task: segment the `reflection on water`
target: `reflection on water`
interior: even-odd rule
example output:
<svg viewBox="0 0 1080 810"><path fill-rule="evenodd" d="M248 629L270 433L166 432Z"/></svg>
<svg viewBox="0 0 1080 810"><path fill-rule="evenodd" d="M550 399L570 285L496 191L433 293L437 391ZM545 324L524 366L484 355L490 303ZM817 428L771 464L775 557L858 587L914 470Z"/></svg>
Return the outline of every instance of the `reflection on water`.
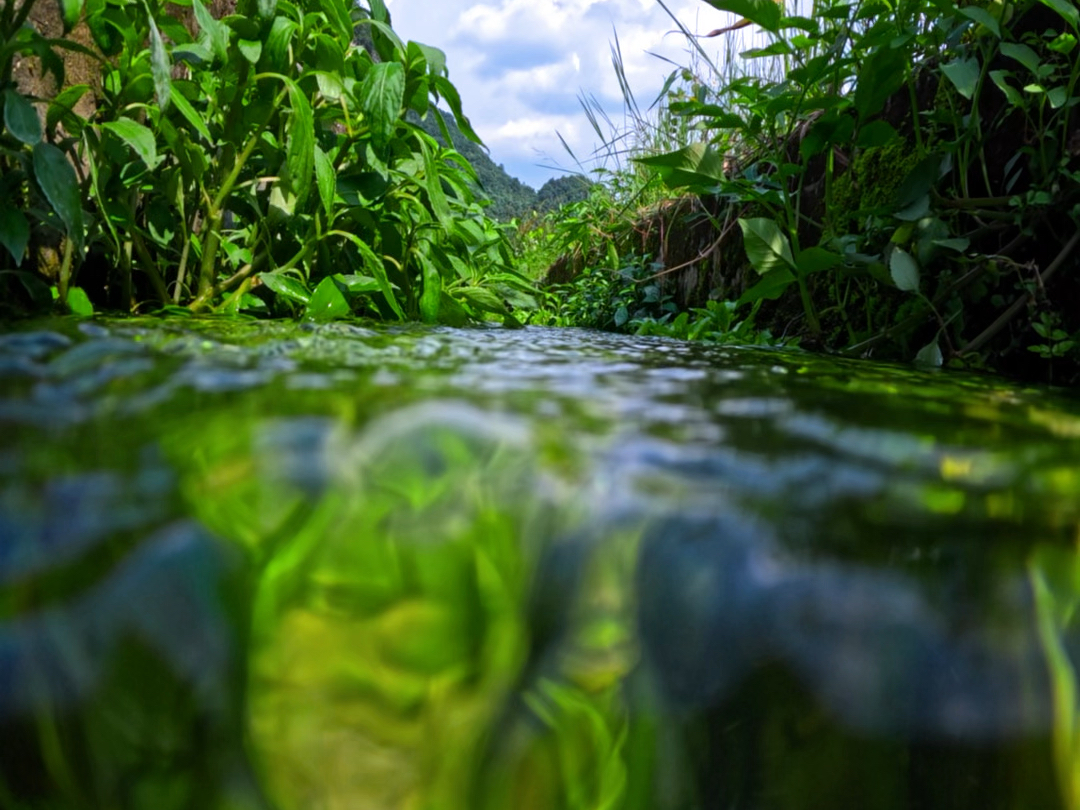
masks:
<svg viewBox="0 0 1080 810"><path fill-rule="evenodd" d="M1080 713L1075 692L1080 596L1080 403L1052 391L776 351L721 349L576 331L396 329L176 320L83 325L57 321L0 340L0 807L443 808L1080 808Z"/></svg>

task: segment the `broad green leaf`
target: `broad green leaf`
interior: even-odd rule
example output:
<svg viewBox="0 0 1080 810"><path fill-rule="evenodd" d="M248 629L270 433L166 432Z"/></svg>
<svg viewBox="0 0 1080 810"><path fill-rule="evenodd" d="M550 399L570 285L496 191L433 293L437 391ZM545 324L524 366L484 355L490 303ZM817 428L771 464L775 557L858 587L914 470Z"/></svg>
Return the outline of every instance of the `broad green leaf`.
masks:
<svg viewBox="0 0 1080 810"><path fill-rule="evenodd" d="M195 67L201 67L212 62L213 58L210 49L201 43L190 43L180 46L174 47L172 54L175 60L187 63Z"/></svg>
<svg viewBox="0 0 1080 810"><path fill-rule="evenodd" d="M898 137L896 129L890 124L883 120L875 120L860 128L856 145L861 148L872 148L884 146L890 143Z"/></svg>
<svg viewBox="0 0 1080 810"><path fill-rule="evenodd" d="M338 276L332 276L323 279L317 286L310 299L304 314L304 320L326 321L339 319L347 317L351 314L351 308L339 287Z"/></svg>
<svg viewBox="0 0 1080 810"><path fill-rule="evenodd" d="M957 59L942 65L942 70L964 98L971 99L975 91L980 73L980 67L977 58L971 57L964 59Z"/></svg>
<svg viewBox="0 0 1080 810"><path fill-rule="evenodd" d="M263 49L265 60L268 64L268 69L284 73L291 72L289 60L289 49L292 39L298 28L296 23L284 16L276 16L273 20L270 32L266 39L265 45Z"/></svg>
<svg viewBox="0 0 1080 810"><path fill-rule="evenodd" d="M420 139L424 162L424 186L427 191L432 210L438 220L448 234L452 232L454 224L449 205L444 191L438 163L432 150L426 139Z"/></svg>
<svg viewBox="0 0 1080 810"><path fill-rule="evenodd" d="M916 364L940 368L943 364L943 356L938 341L935 337L935 340L920 349L915 358Z"/></svg>
<svg viewBox="0 0 1080 810"><path fill-rule="evenodd" d="M277 7L277 0L258 0L257 5L257 13L260 19L267 20L274 19Z"/></svg>
<svg viewBox="0 0 1080 810"><path fill-rule="evenodd" d="M71 312L76 315L83 317L91 317L94 313L93 307L86 292L80 287L73 287L68 290L67 305Z"/></svg>
<svg viewBox="0 0 1080 810"><path fill-rule="evenodd" d="M744 293L736 303L736 307L748 303L753 303L765 299L772 300L777 298L792 284L796 282L794 274L784 265L777 268L763 277L760 281Z"/></svg>
<svg viewBox="0 0 1080 810"><path fill-rule="evenodd" d="M1039 0L1045 5L1051 8L1067 21L1074 29L1080 27L1080 11L1072 0Z"/></svg>
<svg viewBox="0 0 1080 810"><path fill-rule="evenodd" d="M745 249L752 266L759 274L764 275L781 268L791 270L796 269L788 237L784 235L775 221L765 218L744 219L740 218L738 222L743 233Z"/></svg>
<svg viewBox="0 0 1080 810"><path fill-rule="evenodd" d="M918 292L920 283L920 271L915 259L905 251L899 248L895 248L890 257L889 264L891 276L898 289L908 292Z"/></svg>
<svg viewBox="0 0 1080 810"><path fill-rule="evenodd" d="M262 42L258 40L238 39L238 48L246 60L252 64L258 63L262 53Z"/></svg>
<svg viewBox="0 0 1080 810"><path fill-rule="evenodd" d="M907 222L915 222L926 217L930 210L930 198L929 194L924 194L923 196L903 207L895 211L893 215L896 219Z"/></svg>
<svg viewBox="0 0 1080 810"><path fill-rule="evenodd" d="M398 62L384 62L372 64L357 91L357 100L367 119L373 143L378 152L384 152L392 137L404 103L405 81L404 67Z"/></svg>
<svg viewBox="0 0 1080 810"><path fill-rule="evenodd" d="M7 129L15 138L24 143L33 146L42 140L42 130L40 120L34 107L27 98L14 90L10 89L4 92L4 122Z"/></svg>
<svg viewBox="0 0 1080 810"><path fill-rule="evenodd" d="M353 24L348 5L342 0L321 0L321 6L327 18L334 30L342 47L348 47L353 40Z"/></svg>
<svg viewBox="0 0 1080 810"><path fill-rule="evenodd" d="M152 16L149 17L150 35L151 65L158 105L162 112L166 111L171 101L171 78L172 66L159 30Z"/></svg>
<svg viewBox="0 0 1080 810"><path fill-rule="evenodd" d="M934 187L942 175L943 161L941 155L931 154L922 159L908 174L895 192L894 202L897 207L904 208L916 203Z"/></svg>
<svg viewBox="0 0 1080 810"><path fill-rule="evenodd" d="M437 76L447 75L446 53L438 48L419 43L414 43L424 55L428 68L429 75Z"/></svg>
<svg viewBox="0 0 1080 810"><path fill-rule="evenodd" d="M505 303L492 291L484 287L477 286L458 287L452 291L455 296L465 301L477 309L497 314L504 315L508 313Z"/></svg>
<svg viewBox="0 0 1080 810"><path fill-rule="evenodd" d="M1006 96L1009 102L1014 106L1020 107L1024 106L1024 102L1023 98L1017 90L1008 83L1007 79L1012 75L1009 71L1001 70L994 70L989 73L992 80L995 84Z"/></svg>
<svg viewBox="0 0 1080 810"><path fill-rule="evenodd" d="M1027 68L1033 73L1037 74L1040 66L1040 61L1037 53L1030 47L1021 43L1007 42L1003 42L1000 46L1000 50L1002 54L1019 62Z"/></svg>
<svg viewBox="0 0 1080 810"><path fill-rule="evenodd" d="M1064 87L1055 87L1047 92L1047 98L1050 104L1053 109L1059 109L1065 104L1068 99L1067 89Z"/></svg>
<svg viewBox="0 0 1080 810"><path fill-rule="evenodd" d="M419 258L422 270L422 291L420 299L420 311L422 320L426 323L434 323L438 321L442 295L442 277L434 263L426 256L420 253Z"/></svg>
<svg viewBox="0 0 1080 810"><path fill-rule="evenodd" d="M209 145L213 145L214 142L208 129L203 119L194 109L189 102L174 85L171 88L171 96L172 102L190 124L206 141Z"/></svg>
<svg viewBox="0 0 1080 810"><path fill-rule="evenodd" d="M60 4L63 20L65 33L75 27L78 22L82 12L83 4L82 0L60 0Z"/></svg>
<svg viewBox="0 0 1080 810"><path fill-rule="evenodd" d="M196 21L200 30L200 41L213 55L215 61L224 62L228 59L228 50L231 31L227 25L213 18L201 0L192 0L192 6Z"/></svg>
<svg viewBox="0 0 1080 810"><path fill-rule="evenodd" d="M296 84L290 81L288 85L291 112L287 128L285 185L295 196L297 205L301 204L309 192L312 184L315 140L313 111L306 96Z"/></svg>
<svg viewBox="0 0 1080 810"><path fill-rule="evenodd" d="M157 157L155 139L151 130L145 126L128 118L122 118L101 124L102 129L112 132L119 137L132 148L149 169L155 168L157 164Z"/></svg>
<svg viewBox="0 0 1080 810"><path fill-rule="evenodd" d="M340 236L351 242L359 251L366 267L379 284L379 288L385 298L387 303L400 320L406 320L405 315L400 306L393 291L393 287L388 278L383 260L375 254L371 247L356 235L345 231L333 231L332 234Z"/></svg>
<svg viewBox="0 0 1080 810"><path fill-rule="evenodd" d="M721 10L730 12L761 27L767 31L778 32L783 12L783 6L773 0L705 0L712 6Z"/></svg>
<svg viewBox="0 0 1080 810"><path fill-rule="evenodd" d="M76 134L76 130L81 133L81 126L73 126L72 119L83 124L83 119L73 114L72 109L91 87L87 84L78 84L64 89L54 97L50 103L46 116L46 128L51 129L61 120L65 121L65 126L71 134Z"/></svg>
<svg viewBox="0 0 1080 810"><path fill-rule="evenodd" d="M26 250L30 235L29 223L21 210L10 204L0 205L0 244L5 248L15 261L16 266L20 266Z"/></svg>
<svg viewBox="0 0 1080 810"><path fill-rule="evenodd" d="M314 149L314 168L319 195L327 217L327 226L333 226L334 204L336 190L336 174L330 158L316 145Z"/></svg>
<svg viewBox="0 0 1080 810"><path fill-rule="evenodd" d="M1075 49L1078 41L1076 36L1065 31L1049 43L1048 47L1053 51L1067 55Z"/></svg>
<svg viewBox="0 0 1080 810"><path fill-rule="evenodd" d="M861 120L865 121L881 111L887 99L897 92L904 83L909 67L907 50L901 49L881 48L873 53L866 59L859 72L854 95L855 107Z"/></svg>
<svg viewBox="0 0 1080 810"><path fill-rule="evenodd" d="M284 298L306 305L312 297L301 281L294 276L279 272L266 272L259 275L261 282L276 294Z"/></svg>
<svg viewBox="0 0 1080 810"><path fill-rule="evenodd" d="M461 304L444 291L441 296L438 322L451 326L458 327L465 326L471 318Z"/></svg>
<svg viewBox="0 0 1080 810"><path fill-rule="evenodd" d="M998 20L988 11L980 6L970 5L958 9L958 13L983 26L999 38L1001 37L1001 32Z"/></svg>
<svg viewBox="0 0 1080 810"><path fill-rule="evenodd" d="M455 86L444 76L435 76L432 80L434 89L449 105L459 129L468 139L480 145L484 145L482 141L472 128L469 119L464 115L460 96Z"/></svg>
<svg viewBox="0 0 1080 810"><path fill-rule="evenodd" d="M33 147L33 162L35 178L50 205L64 225L68 237L72 239L81 254L83 241L83 214L81 206L81 194L77 177L73 168L66 155L59 148L41 141Z"/></svg>
<svg viewBox="0 0 1080 810"><path fill-rule="evenodd" d="M838 267L842 262L842 256L821 247L812 247L803 250L797 255L795 263L801 276Z"/></svg>
<svg viewBox="0 0 1080 810"><path fill-rule="evenodd" d="M635 158L636 162L656 170L667 186L673 189L689 187L699 189L712 188L725 179L723 154L712 146L703 142L696 142L675 151L643 158Z"/></svg>
<svg viewBox="0 0 1080 810"><path fill-rule="evenodd" d="M970 239L961 237L955 237L953 238L935 239L931 241L935 245L962 253L967 250L970 245Z"/></svg>
<svg viewBox="0 0 1080 810"><path fill-rule="evenodd" d="M340 276L340 280L351 293L363 293L376 292L380 290L379 282L373 277L354 274Z"/></svg>

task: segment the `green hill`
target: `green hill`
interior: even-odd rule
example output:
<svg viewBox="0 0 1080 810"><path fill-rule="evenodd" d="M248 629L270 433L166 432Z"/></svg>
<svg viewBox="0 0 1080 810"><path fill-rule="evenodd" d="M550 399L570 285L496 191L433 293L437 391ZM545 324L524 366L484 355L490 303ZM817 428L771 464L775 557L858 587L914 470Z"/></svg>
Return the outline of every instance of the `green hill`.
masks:
<svg viewBox="0 0 1080 810"><path fill-rule="evenodd" d="M488 210L489 215L498 220L505 221L522 217L532 212L543 213L570 202L586 198L592 182L580 176L566 176L549 180L537 191L508 174L502 165L494 163L484 148L466 138L457 127L452 115L433 109L424 119L415 118L411 119L440 142L445 144L439 125L434 116L441 114L451 137L451 146L463 155L475 169L482 189L492 202Z"/></svg>

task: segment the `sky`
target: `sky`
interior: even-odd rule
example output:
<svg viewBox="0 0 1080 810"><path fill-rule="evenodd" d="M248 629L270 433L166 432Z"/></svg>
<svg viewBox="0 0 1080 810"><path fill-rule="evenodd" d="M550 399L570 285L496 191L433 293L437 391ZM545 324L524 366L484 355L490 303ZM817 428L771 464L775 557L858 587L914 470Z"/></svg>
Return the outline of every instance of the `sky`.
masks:
<svg viewBox="0 0 1080 810"><path fill-rule="evenodd" d="M589 159L600 142L578 102L580 94L596 97L616 125L622 122L623 101L611 62L611 49L617 34L630 85L642 109L651 105L674 66L649 53L660 54L682 65L689 64L688 43L656 0L387 0L393 24L400 37L440 48L447 54L449 77L461 94L465 113L497 163L503 165L508 173L537 189L549 178L579 169L556 135L561 134L587 170L594 165ZM698 0L665 0L668 7L688 29L702 34L732 22L734 17ZM720 50L713 40L703 40L709 53Z"/></svg>

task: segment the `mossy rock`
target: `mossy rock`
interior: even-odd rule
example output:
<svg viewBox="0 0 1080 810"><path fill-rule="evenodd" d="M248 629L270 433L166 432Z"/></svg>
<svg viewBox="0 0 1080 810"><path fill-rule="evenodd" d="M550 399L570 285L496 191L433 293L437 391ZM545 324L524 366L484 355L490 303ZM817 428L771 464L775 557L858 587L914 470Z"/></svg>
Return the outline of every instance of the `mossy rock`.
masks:
<svg viewBox="0 0 1080 810"><path fill-rule="evenodd" d="M876 213L887 213L894 207L897 191L905 179L919 162L921 156L902 138L896 138L887 144L862 150L855 157L848 172L835 179L832 185L829 209L834 228L841 231L847 228L850 223Z"/></svg>

